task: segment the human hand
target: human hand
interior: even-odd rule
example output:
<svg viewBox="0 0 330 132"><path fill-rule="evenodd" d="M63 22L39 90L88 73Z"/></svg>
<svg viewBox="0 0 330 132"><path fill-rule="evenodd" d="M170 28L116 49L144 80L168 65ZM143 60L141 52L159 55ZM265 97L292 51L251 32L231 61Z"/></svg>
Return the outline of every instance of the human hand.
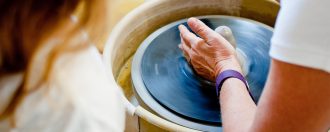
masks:
<svg viewBox="0 0 330 132"><path fill-rule="evenodd" d="M242 73L242 71L237 57L235 48L223 37L215 31L211 29L198 19L194 18L189 18L188 23L189 27L197 34L201 37L199 37L189 31L185 26L181 25L179 27L181 39L181 43L179 47L183 52L185 57L192 66L197 73L208 80L215 81L217 75L223 71L231 69L231 70L235 70Z"/></svg>

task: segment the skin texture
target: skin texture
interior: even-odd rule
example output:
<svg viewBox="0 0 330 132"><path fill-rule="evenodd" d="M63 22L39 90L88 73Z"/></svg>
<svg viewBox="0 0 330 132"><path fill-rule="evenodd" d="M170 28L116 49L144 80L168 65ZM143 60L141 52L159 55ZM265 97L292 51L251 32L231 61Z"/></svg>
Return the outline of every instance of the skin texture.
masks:
<svg viewBox="0 0 330 132"><path fill-rule="evenodd" d="M330 74L323 71L291 64L272 59L269 76L263 93L260 99L258 106L256 106L250 97L243 82L234 78L227 79L222 86L220 94L220 101L222 114L223 126L224 131L228 132L232 132L250 131L254 132L263 131L279 131L283 132L300 131L328 131L330 127L330 87ZM183 50L185 57L190 61L196 72L205 78L208 78L214 81L215 77L224 70L232 69L241 72L241 69L238 63L236 55L233 48L225 39L198 20L194 18L190 18L187 23L193 31L202 37L200 38L190 32L183 26L179 27L182 39L182 43L179 47Z"/></svg>
<svg viewBox="0 0 330 132"><path fill-rule="evenodd" d="M236 52L233 46L220 35L216 32L209 28L204 24L200 21L194 18L193 19L189 19L188 23L192 30L200 36L202 37L200 38L194 34L189 31L185 26L181 25L179 27L181 38L181 43L179 46L180 50L181 48L186 58L192 65L197 73L205 78L210 80L215 81L216 76L223 70L230 69L234 69L241 72L241 70L237 57Z"/></svg>

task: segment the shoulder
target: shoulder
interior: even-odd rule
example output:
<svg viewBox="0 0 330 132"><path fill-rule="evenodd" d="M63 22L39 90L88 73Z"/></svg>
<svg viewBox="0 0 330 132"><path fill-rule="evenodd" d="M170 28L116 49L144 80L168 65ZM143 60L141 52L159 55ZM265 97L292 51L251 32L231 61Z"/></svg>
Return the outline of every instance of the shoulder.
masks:
<svg viewBox="0 0 330 132"><path fill-rule="evenodd" d="M330 45L329 47L330 40L328 36L330 32L330 28L329 24L330 20L330 15L327 14L330 10L328 7L330 1L326 0L322 0L310 1L311 0L293 1L288 0L284 1L281 1L281 9L276 24L272 41L272 45L270 53L272 57L285 62L298 65L322 70L330 72Z"/></svg>

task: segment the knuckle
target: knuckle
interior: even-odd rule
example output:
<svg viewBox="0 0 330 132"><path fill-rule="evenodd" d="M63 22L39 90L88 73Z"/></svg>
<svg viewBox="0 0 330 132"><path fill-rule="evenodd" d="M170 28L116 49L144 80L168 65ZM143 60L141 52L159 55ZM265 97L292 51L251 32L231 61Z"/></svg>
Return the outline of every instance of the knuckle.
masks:
<svg viewBox="0 0 330 132"><path fill-rule="evenodd" d="M188 46L185 44L181 47L185 50L184 51L188 52L189 50Z"/></svg>
<svg viewBox="0 0 330 132"><path fill-rule="evenodd" d="M219 44L220 41L219 40L217 37L212 37L214 36L210 37L209 38L207 41L208 43L212 45L217 44Z"/></svg>
<svg viewBox="0 0 330 132"><path fill-rule="evenodd" d="M190 54L192 58L193 57L196 58L196 59L200 57L196 52L192 51Z"/></svg>
<svg viewBox="0 0 330 132"><path fill-rule="evenodd" d="M190 58L195 61L196 60L198 59L198 55L194 54L193 52L191 55L190 53Z"/></svg>
<svg viewBox="0 0 330 132"><path fill-rule="evenodd" d="M196 28L198 29L195 31L199 34L204 34L206 32L205 28L204 28L200 26Z"/></svg>
<svg viewBox="0 0 330 132"><path fill-rule="evenodd" d="M190 33L189 37L189 41L190 43L194 43L196 41L195 37L196 38L195 34L191 33Z"/></svg>
<svg viewBox="0 0 330 132"><path fill-rule="evenodd" d="M205 44L203 40L201 39L197 39L199 40L196 40L194 45L192 45L192 48L198 50L199 50L200 47Z"/></svg>
<svg viewBox="0 0 330 132"><path fill-rule="evenodd" d="M201 39L199 39L196 44L199 45L204 45L205 44L203 40Z"/></svg>

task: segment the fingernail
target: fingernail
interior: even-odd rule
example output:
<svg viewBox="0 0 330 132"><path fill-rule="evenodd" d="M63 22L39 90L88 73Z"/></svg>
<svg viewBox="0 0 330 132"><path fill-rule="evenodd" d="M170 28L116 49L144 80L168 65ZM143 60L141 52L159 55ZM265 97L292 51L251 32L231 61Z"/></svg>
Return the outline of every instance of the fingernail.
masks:
<svg viewBox="0 0 330 132"><path fill-rule="evenodd" d="M194 27L201 22L198 22L201 20L196 19L198 18L192 17L191 18L190 17L188 21L189 25L190 26Z"/></svg>
<svg viewBox="0 0 330 132"><path fill-rule="evenodd" d="M194 21L195 23L199 23L202 22L198 19L194 17L192 17L192 21Z"/></svg>
<svg viewBox="0 0 330 132"><path fill-rule="evenodd" d="M199 22L200 21L196 18L194 17L190 18L195 22Z"/></svg>
<svg viewBox="0 0 330 132"><path fill-rule="evenodd" d="M179 30L181 28L184 28L184 25L180 24L179 26Z"/></svg>

